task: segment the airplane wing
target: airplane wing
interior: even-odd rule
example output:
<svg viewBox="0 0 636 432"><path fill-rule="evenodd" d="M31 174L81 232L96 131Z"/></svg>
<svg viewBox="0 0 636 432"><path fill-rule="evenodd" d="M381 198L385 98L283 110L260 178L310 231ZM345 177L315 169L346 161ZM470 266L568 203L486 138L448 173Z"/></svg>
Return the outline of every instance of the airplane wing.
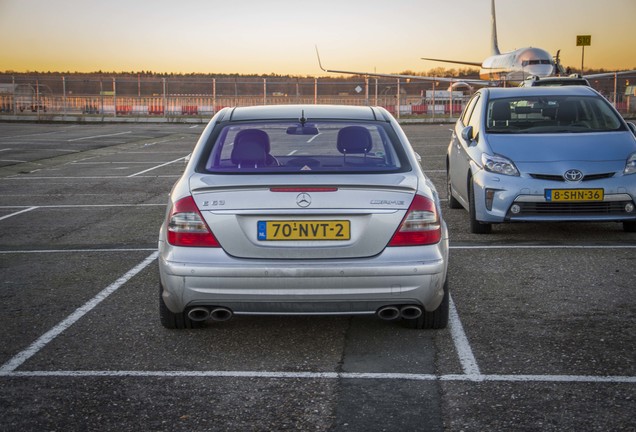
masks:
<svg viewBox="0 0 636 432"><path fill-rule="evenodd" d="M428 58L421 58L421 60L424 60L442 62L456 64L460 64L464 65L480 67L482 66L482 63L476 62L463 61L455 60L442 59Z"/></svg>
<svg viewBox="0 0 636 432"><path fill-rule="evenodd" d="M352 75L369 76L388 78L416 80L431 81L452 83L463 82L468 84L485 85L493 85L493 82L485 80L477 79L454 78L444 77L437 77L413 75L397 74L389 74L373 72L364 72L328 69L322 65L317 47L316 50L319 66L323 71L331 73L348 74Z"/></svg>
<svg viewBox="0 0 636 432"><path fill-rule="evenodd" d="M587 75L583 75L584 78L589 79L601 78L605 77L609 77L617 75L621 75L632 74L636 73L636 70L626 70L628 71L608 72L600 73Z"/></svg>

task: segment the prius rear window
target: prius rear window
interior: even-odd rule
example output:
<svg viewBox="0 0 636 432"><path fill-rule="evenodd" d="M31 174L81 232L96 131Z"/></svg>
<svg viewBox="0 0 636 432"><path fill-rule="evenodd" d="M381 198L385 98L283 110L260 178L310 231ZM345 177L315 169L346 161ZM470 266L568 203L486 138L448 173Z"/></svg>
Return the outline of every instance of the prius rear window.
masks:
<svg viewBox="0 0 636 432"><path fill-rule="evenodd" d="M315 122L309 123L279 122L228 123L212 134L213 144L207 146L207 152L198 165L198 172L231 174L268 173L362 173L401 172L410 170L404 152L395 136L391 137L384 124L343 122Z"/></svg>

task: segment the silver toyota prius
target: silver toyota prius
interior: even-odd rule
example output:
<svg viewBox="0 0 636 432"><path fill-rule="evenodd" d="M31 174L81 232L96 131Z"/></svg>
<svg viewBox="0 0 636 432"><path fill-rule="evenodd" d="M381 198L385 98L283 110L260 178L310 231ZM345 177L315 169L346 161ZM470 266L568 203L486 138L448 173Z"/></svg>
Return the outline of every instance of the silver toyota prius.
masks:
<svg viewBox="0 0 636 432"><path fill-rule="evenodd" d="M447 282L448 250L448 231L442 218L437 191L420 167L419 159L396 120L384 108L318 105L288 105L221 109L209 122L194 149L185 171L173 188L159 237L160 319L165 328L196 328L206 321L224 321L235 315L341 315L374 314L385 320L400 320L409 328L444 328L448 321L449 295Z"/></svg>
<svg viewBox="0 0 636 432"><path fill-rule="evenodd" d="M447 152L448 203L451 208L464 208L469 211L471 233L490 233L493 224L509 222L575 222L579 221L620 222L626 232L636 232L636 125L626 122L603 96L587 86L480 89L470 100L456 124Z"/></svg>

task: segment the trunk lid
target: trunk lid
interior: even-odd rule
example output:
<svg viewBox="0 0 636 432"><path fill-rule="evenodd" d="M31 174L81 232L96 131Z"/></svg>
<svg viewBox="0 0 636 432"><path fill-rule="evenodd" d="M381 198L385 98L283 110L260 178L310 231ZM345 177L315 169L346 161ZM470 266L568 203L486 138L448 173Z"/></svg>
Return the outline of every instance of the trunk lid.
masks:
<svg viewBox="0 0 636 432"><path fill-rule="evenodd" d="M334 259L367 257L377 255L384 249L399 226L417 190L416 177L399 174L349 175L295 175L292 181L288 175L213 175L194 174L190 180L191 193L206 222L225 251L234 257L268 259Z"/></svg>

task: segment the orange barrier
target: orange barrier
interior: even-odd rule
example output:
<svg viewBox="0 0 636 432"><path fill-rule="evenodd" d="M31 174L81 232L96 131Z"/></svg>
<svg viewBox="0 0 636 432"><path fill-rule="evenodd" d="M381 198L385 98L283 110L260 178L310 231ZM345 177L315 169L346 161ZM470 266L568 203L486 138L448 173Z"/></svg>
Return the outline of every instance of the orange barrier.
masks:
<svg viewBox="0 0 636 432"><path fill-rule="evenodd" d="M162 103L155 102L151 102L149 105L149 114L154 115L163 115L164 113L164 107Z"/></svg>
<svg viewBox="0 0 636 432"><path fill-rule="evenodd" d="M462 104L460 103L454 103L453 106L453 112L454 114L458 114L462 112ZM450 104L446 104L445 107L445 113L448 114L450 113Z"/></svg>
<svg viewBox="0 0 636 432"><path fill-rule="evenodd" d="M191 106L182 106L182 107L181 111L182 115L198 115L198 106L194 105L189 105Z"/></svg>
<svg viewBox="0 0 636 432"><path fill-rule="evenodd" d="M118 105L116 108L116 113L118 114L127 115L132 113L132 106L128 105Z"/></svg>
<svg viewBox="0 0 636 432"><path fill-rule="evenodd" d="M413 114L423 114L427 113L428 109L428 106L426 105L412 105L411 109Z"/></svg>

